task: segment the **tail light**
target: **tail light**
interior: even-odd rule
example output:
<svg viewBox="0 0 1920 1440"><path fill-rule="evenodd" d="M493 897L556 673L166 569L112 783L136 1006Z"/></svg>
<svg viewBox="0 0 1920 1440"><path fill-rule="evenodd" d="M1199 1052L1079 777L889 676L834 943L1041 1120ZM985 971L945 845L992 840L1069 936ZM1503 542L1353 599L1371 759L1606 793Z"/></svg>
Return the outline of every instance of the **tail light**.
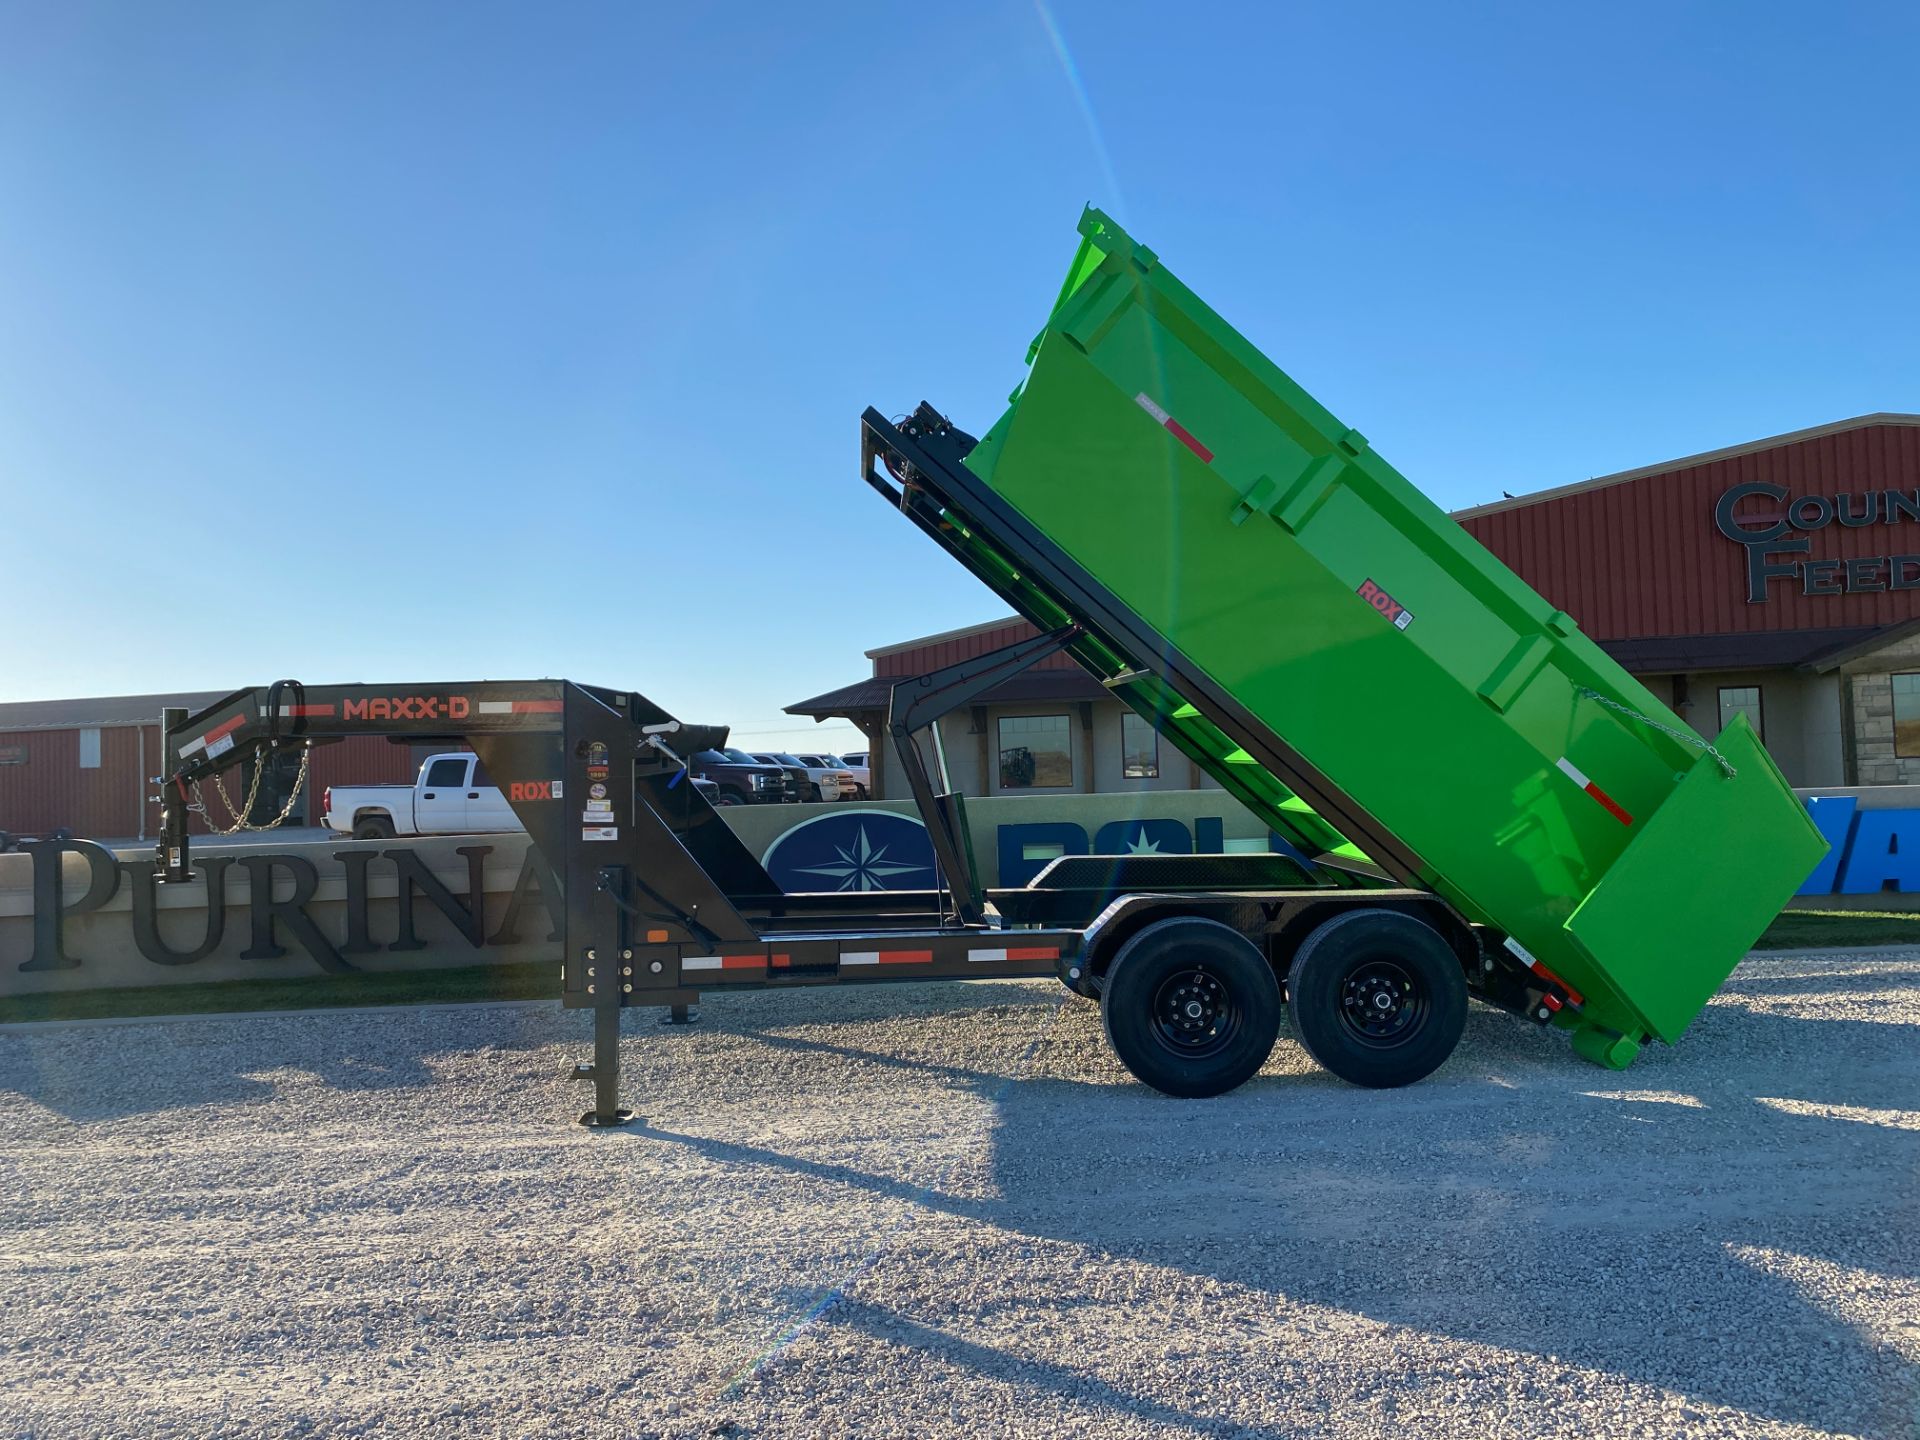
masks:
<svg viewBox="0 0 1920 1440"><path fill-rule="evenodd" d="M323 791L322 809L323 813L330 815L332 810L331 786L329 785Z"/></svg>

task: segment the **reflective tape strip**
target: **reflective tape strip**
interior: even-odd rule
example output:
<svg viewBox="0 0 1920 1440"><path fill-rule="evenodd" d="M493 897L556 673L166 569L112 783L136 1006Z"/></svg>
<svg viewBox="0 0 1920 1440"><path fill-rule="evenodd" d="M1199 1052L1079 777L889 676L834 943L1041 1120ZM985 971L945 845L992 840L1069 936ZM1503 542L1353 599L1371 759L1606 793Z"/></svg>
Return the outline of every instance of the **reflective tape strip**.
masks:
<svg viewBox="0 0 1920 1440"><path fill-rule="evenodd" d="M983 948L969 951L969 962L982 963L1023 963L1039 961L1056 961L1059 957L1059 947L1013 947L1009 948Z"/></svg>
<svg viewBox="0 0 1920 1440"><path fill-rule="evenodd" d="M1563 756L1556 761L1557 767L1575 784L1589 795L1622 824L1631 825L1632 816L1600 787L1575 766L1569 759Z"/></svg>
<svg viewBox="0 0 1920 1440"><path fill-rule="evenodd" d="M700 956L682 957L682 970L722 970L763 969L767 967L767 958L761 955Z"/></svg>
<svg viewBox="0 0 1920 1440"><path fill-rule="evenodd" d="M280 717L288 718L312 717L316 716L331 717L335 712L335 707L331 704L305 704L303 705L282 705L279 709ZM258 712L263 719L271 714L270 707L262 705Z"/></svg>
<svg viewBox="0 0 1920 1440"><path fill-rule="evenodd" d="M505 714L560 713L565 708L562 700L515 700L511 701L481 701L476 703L475 709L478 714Z"/></svg>
<svg viewBox="0 0 1920 1440"><path fill-rule="evenodd" d="M1136 402L1159 424L1204 462L1210 463L1214 457L1213 452L1200 442L1197 438L1147 395L1143 392L1135 396Z"/></svg>
<svg viewBox="0 0 1920 1440"><path fill-rule="evenodd" d="M889 950L872 952L843 952L840 957L841 965L875 965L930 964L933 958L931 950Z"/></svg>
<svg viewBox="0 0 1920 1440"><path fill-rule="evenodd" d="M179 752L182 756L194 754L213 746L246 723L246 716L240 715L231 718L195 740L182 745Z"/></svg>

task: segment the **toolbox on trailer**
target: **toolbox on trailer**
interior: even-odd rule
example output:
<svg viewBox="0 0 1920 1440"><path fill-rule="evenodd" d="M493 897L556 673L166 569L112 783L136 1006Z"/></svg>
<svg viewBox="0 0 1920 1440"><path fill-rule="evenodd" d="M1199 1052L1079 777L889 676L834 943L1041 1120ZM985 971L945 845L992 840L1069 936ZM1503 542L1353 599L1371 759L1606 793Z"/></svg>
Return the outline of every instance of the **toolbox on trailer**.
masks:
<svg viewBox="0 0 1920 1440"><path fill-rule="evenodd" d="M1824 853L1824 843L1744 718L1707 743L1332 415L1099 211L1088 209L1067 281L1028 357L1030 371L1005 413L976 444L926 407L899 427L868 411L868 476L1037 626L1081 625L1074 655L1294 846L1438 894L1470 921L1500 933L1527 965L1564 983L1557 1017L1589 1058L1624 1065L1649 1035L1672 1041L1682 1032ZM874 473L877 454L901 491Z"/></svg>

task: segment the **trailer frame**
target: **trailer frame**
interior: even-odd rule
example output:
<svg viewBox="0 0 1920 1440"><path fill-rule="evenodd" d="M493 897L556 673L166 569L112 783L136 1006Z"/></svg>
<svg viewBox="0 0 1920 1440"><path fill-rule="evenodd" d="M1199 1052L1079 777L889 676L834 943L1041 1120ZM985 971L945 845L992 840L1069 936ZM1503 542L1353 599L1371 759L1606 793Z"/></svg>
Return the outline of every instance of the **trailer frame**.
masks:
<svg viewBox="0 0 1920 1440"><path fill-rule="evenodd" d="M915 891L784 892L689 780L688 756L726 743L727 728L684 723L640 693L557 680L308 686L292 679L236 691L194 715L169 714L157 870L163 884L193 881L188 815L201 808L200 785L249 759L257 766L354 735L472 746L560 885L562 1005L594 1012L593 1058L573 1072L595 1086L583 1124L613 1127L635 1118L620 1100L620 1011L659 1006L680 1023L703 993L823 985L1050 976L1113 1009L1111 968L1167 919L1190 920L1254 948L1273 980L1228 996L1252 1014L1254 1070L1271 1045L1297 953L1309 938L1358 909L1401 918L1438 937L1458 965L1460 989L1542 1025L1582 997L1426 888L1422 862L1135 617L1120 600L1048 543L961 464L973 440L924 404L899 427L869 408L862 420L862 473L867 483L1018 607L1041 633L991 653L893 684L885 724L934 854L935 886ZM1057 860L1024 888L985 890L977 880L963 797L952 786L939 745L938 719L1040 661L1065 652L1150 720L1242 801L1271 801L1250 787L1261 773L1282 777L1325 818L1317 854L1285 842L1267 856L1159 856ZM1243 966L1229 951L1182 971L1182 1005ZM1253 1072L1209 1077L1202 1065L1170 1088L1122 1048L1128 1067L1175 1093L1219 1093ZM1248 750L1259 766L1233 764L1193 718ZM991 526L993 549L963 542L965 524Z"/></svg>

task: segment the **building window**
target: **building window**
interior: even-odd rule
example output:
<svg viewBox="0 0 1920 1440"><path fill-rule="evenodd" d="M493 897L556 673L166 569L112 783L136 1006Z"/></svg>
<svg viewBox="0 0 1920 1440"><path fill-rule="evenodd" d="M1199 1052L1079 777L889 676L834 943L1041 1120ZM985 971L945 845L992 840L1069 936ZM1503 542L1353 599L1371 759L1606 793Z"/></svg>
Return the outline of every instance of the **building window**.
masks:
<svg viewBox="0 0 1920 1440"><path fill-rule="evenodd" d="M1159 735L1152 724L1135 713L1125 712L1122 721L1123 777L1131 779L1159 778L1158 752Z"/></svg>
<svg viewBox="0 0 1920 1440"><path fill-rule="evenodd" d="M1724 729L1737 715L1745 715L1756 737L1763 739L1761 691L1758 686L1746 687L1723 687L1718 690L1720 727Z"/></svg>
<svg viewBox="0 0 1920 1440"><path fill-rule="evenodd" d="M1904 758L1920 758L1920 674L1905 673L1891 675L1895 755Z"/></svg>
<svg viewBox="0 0 1920 1440"><path fill-rule="evenodd" d="M1072 786L1073 776L1069 719L1064 715L1002 717L998 722L1000 788L1004 790Z"/></svg>
<svg viewBox="0 0 1920 1440"><path fill-rule="evenodd" d="M79 767L83 769L97 769L101 767L101 730L97 728L85 728L78 731L79 751Z"/></svg>

